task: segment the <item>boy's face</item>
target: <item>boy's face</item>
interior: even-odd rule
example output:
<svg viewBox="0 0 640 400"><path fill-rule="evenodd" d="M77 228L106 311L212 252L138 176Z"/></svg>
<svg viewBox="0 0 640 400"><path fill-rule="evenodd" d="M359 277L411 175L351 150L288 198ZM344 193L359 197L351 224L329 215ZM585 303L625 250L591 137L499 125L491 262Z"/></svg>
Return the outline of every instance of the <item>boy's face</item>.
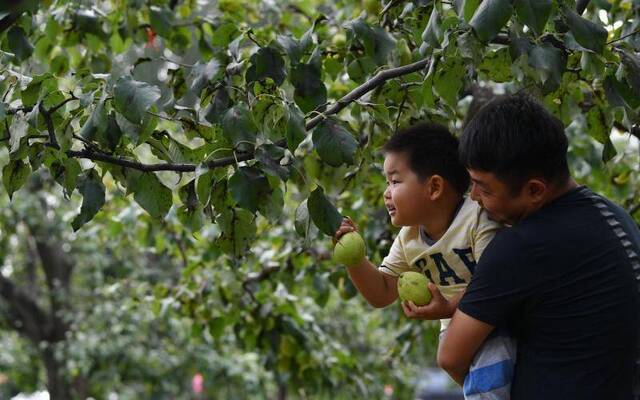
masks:
<svg viewBox="0 0 640 400"><path fill-rule="evenodd" d="M422 181L419 178L410 168L408 155L404 153L397 153L389 152L385 154L384 167L384 173L386 177L387 187L384 193L384 201L394 226L409 226L422 224L425 219L430 202L429 198L428 183L429 179Z"/></svg>

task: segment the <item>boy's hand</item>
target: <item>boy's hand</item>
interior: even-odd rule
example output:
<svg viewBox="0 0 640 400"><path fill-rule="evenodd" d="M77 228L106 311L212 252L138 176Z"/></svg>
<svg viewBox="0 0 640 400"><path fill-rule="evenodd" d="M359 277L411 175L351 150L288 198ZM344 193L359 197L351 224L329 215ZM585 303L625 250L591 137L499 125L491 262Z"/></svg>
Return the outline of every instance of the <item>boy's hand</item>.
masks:
<svg viewBox="0 0 640 400"><path fill-rule="evenodd" d="M333 244L335 245L343 235L349 232L358 231L358 229L354 222L352 221L350 217L347 217L343 218L342 222L339 228L335 233L332 240L333 240Z"/></svg>
<svg viewBox="0 0 640 400"><path fill-rule="evenodd" d="M449 318L453 315L456 305L446 299L440 292L436 285L429 281L428 288L432 295L432 299L427 305L421 306L417 306L411 301L406 301L402 302L402 307L406 316L413 319L420 319L433 320Z"/></svg>

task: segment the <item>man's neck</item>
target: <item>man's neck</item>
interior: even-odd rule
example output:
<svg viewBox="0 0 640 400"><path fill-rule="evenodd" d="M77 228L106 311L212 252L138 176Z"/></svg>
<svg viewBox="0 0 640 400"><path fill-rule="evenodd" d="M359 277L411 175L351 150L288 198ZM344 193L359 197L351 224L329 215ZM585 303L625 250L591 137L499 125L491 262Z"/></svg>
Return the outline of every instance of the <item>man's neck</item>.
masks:
<svg viewBox="0 0 640 400"><path fill-rule="evenodd" d="M573 178L569 178L566 183L560 184L556 186L551 186L549 191L542 202L536 207L528 210L523 213L518 220L519 221L534 213L543 208L565 194L574 189L579 186L578 185Z"/></svg>
<svg viewBox="0 0 640 400"><path fill-rule="evenodd" d="M573 178L569 178L567 182L557 187L552 187L548 197L544 203L543 206L550 203L572 190L579 186L578 185Z"/></svg>

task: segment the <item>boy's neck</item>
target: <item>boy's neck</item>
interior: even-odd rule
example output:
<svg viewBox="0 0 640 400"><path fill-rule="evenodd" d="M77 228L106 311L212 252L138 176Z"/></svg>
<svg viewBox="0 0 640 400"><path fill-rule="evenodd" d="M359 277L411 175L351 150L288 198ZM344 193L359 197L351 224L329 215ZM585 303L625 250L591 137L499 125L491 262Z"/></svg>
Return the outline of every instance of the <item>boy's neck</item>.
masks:
<svg viewBox="0 0 640 400"><path fill-rule="evenodd" d="M435 241L439 240L446 232L453 221L459 207L464 200L464 197L455 194L442 199L435 204L434 204L434 211L427 221L423 221L422 226L429 238Z"/></svg>

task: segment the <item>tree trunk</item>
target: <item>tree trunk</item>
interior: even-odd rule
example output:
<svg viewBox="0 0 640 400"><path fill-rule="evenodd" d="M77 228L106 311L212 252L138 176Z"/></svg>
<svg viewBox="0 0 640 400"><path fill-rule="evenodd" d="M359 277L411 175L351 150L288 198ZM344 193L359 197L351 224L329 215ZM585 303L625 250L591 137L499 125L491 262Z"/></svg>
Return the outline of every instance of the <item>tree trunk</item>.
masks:
<svg viewBox="0 0 640 400"><path fill-rule="evenodd" d="M287 398L287 388L286 384L282 383L279 383L278 386L278 392L277 399L280 400L286 400Z"/></svg>
<svg viewBox="0 0 640 400"><path fill-rule="evenodd" d="M59 362L55 359L54 352L54 347L49 346L42 351L42 357L47 373L47 387L50 396L50 400L71 400L71 388L69 384L61 373L63 369Z"/></svg>

